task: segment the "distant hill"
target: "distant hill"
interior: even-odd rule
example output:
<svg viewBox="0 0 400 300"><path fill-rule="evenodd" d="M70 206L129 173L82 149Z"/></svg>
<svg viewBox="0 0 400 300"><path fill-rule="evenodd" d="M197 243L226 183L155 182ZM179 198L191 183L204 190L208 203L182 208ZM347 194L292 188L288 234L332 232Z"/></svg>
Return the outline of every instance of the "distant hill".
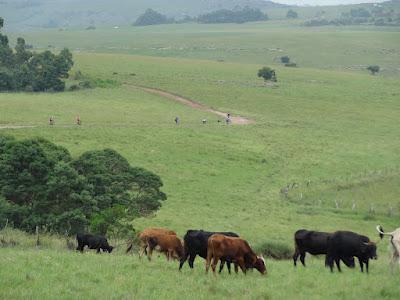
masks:
<svg viewBox="0 0 400 300"><path fill-rule="evenodd" d="M275 3L271 1L257 0L111 0L0 0L0 15L5 18L8 28L16 30L23 30L41 27L48 28L85 26L92 25L117 25L130 24L148 8L161 12L169 17L180 18L187 16L195 16L220 9L229 9L242 8L247 6L264 10L279 8L284 8L285 5Z"/></svg>

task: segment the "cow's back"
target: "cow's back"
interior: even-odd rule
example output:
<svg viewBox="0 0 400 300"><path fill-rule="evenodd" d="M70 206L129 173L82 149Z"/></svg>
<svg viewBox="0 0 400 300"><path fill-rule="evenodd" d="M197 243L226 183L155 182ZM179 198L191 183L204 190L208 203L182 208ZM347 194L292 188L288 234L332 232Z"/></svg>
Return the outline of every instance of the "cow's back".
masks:
<svg viewBox="0 0 400 300"><path fill-rule="evenodd" d="M188 230L184 237L184 245L185 251L194 254L198 255L203 258L207 258L208 239L214 234L218 234L228 236L234 237L238 237L239 235L233 232L212 232L201 230Z"/></svg>
<svg viewBox="0 0 400 300"><path fill-rule="evenodd" d="M360 250L363 243L367 243L370 241L368 237L349 231L338 231L333 234L329 240L328 245L328 250L330 254L334 254L337 256L356 256L361 255Z"/></svg>
<svg viewBox="0 0 400 300"><path fill-rule="evenodd" d="M322 254L326 254L328 249L328 240L333 234L325 232L311 231L302 229L295 232L294 240L295 238L295 243L298 248L301 252L308 252L314 255Z"/></svg>

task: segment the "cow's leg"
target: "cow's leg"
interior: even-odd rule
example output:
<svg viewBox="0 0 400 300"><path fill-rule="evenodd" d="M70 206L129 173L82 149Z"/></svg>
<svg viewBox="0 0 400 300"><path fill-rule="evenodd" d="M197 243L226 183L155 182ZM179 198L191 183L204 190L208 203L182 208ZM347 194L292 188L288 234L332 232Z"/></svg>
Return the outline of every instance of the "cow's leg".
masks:
<svg viewBox="0 0 400 300"><path fill-rule="evenodd" d="M149 244L148 246L149 250L147 252L147 257L150 262L151 260L153 249Z"/></svg>
<svg viewBox="0 0 400 300"><path fill-rule="evenodd" d="M220 258L218 256L214 256L213 260L211 265L213 273L215 274L216 268L217 265Z"/></svg>
<svg viewBox="0 0 400 300"><path fill-rule="evenodd" d="M334 262L334 258L330 256L327 255L326 258L325 262L325 266L329 266L331 272L333 272Z"/></svg>
<svg viewBox="0 0 400 300"><path fill-rule="evenodd" d="M362 273L363 271L363 263L361 259L359 257L358 261L359 259L359 263L360 267Z"/></svg>
<svg viewBox="0 0 400 300"><path fill-rule="evenodd" d="M226 262L227 264L228 273L231 274L231 262L229 261Z"/></svg>
<svg viewBox="0 0 400 300"><path fill-rule="evenodd" d="M365 262L366 268L366 273L369 273L369 260L368 258Z"/></svg>
<svg viewBox="0 0 400 300"><path fill-rule="evenodd" d="M238 274L238 265L235 261L234 265L235 273Z"/></svg>
<svg viewBox="0 0 400 300"><path fill-rule="evenodd" d="M142 240L140 243L139 256L139 258L143 258L142 257L145 253L147 257L147 250L146 252L147 244L144 244Z"/></svg>
<svg viewBox="0 0 400 300"><path fill-rule="evenodd" d="M305 263L305 258L306 254L307 253L304 252L300 253L300 260L301 262L304 267L306 266Z"/></svg>
<svg viewBox="0 0 400 300"><path fill-rule="evenodd" d="M246 269L244 260L241 256L237 261L238 264L244 274L246 274Z"/></svg>
<svg viewBox="0 0 400 300"><path fill-rule="evenodd" d="M295 268L297 265L297 260L300 254L297 247L296 247L295 251L293 255L293 260Z"/></svg>
<svg viewBox="0 0 400 300"><path fill-rule="evenodd" d="M339 272L341 272L340 262L340 258L335 258L335 262Z"/></svg>
<svg viewBox="0 0 400 300"><path fill-rule="evenodd" d="M189 253L187 253L186 250L182 258L180 259L179 270L181 270L181 269L188 258L189 257Z"/></svg>
<svg viewBox="0 0 400 300"><path fill-rule="evenodd" d="M76 250L82 252L82 254L85 246L85 245L81 243L78 243L78 246Z"/></svg>
<svg viewBox="0 0 400 300"><path fill-rule="evenodd" d="M225 261L226 260L221 260L219 271L219 273L221 273L224 267ZM229 264L229 262L226 263Z"/></svg>
<svg viewBox="0 0 400 300"><path fill-rule="evenodd" d="M212 255L211 251L208 251L207 257L206 260L206 273L208 273L212 257Z"/></svg>
<svg viewBox="0 0 400 300"><path fill-rule="evenodd" d="M194 261L196 257L196 254L190 254L189 259L189 263L188 261L190 268L192 268L193 270L194 266Z"/></svg>

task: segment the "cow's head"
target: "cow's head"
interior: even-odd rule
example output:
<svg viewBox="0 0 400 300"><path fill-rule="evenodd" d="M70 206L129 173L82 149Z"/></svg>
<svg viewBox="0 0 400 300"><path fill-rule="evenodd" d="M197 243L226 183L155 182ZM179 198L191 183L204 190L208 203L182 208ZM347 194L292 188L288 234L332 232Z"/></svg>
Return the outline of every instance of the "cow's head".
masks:
<svg viewBox="0 0 400 300"><path fill-rule="evenodd" d="M361 250L363 254L365 254L368 258L373 259L377 259L377 251L376 243L370 241L368 242L363 242Z"/></svg>
<svg viewBox="0 0 400 300"><path fill-rule="evenodd" d="M266 274L267 272L265 262L265 260L262 255L261 256L257 256L257 258L253 266L255 268L262 274Z"/></svg>
<svg viewBox="0 0 400 300"><path fill-rule="evenodd" d="M109 246L107 250L110 254L113 250L115 248L113 246Z"/></svg>

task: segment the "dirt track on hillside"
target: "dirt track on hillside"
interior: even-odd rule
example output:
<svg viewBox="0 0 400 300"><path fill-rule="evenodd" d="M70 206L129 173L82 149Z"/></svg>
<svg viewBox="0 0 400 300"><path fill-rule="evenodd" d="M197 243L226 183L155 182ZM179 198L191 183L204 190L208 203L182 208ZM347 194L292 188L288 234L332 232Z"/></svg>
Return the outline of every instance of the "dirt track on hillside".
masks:
<svg viewBox="0 0 400 300"><path fill-rule="evenodd" d="M18 129L29 128L33 128L37 126L27 125L0 125L0 130L11 129Z"/></svg>
<svg viewBox="0 0 400 300"><path fill-rule="evenodd" d="M140 86L128 84L126 84L127 86L137 88L149 93L163 97L174 101L179 102L192 108L212 113L222 117L226 118L228 112L222 112L187 98L165 91L159 89ZM231 124L242 125L255 124L254 120L239 116L231 116Z"/></svg>

